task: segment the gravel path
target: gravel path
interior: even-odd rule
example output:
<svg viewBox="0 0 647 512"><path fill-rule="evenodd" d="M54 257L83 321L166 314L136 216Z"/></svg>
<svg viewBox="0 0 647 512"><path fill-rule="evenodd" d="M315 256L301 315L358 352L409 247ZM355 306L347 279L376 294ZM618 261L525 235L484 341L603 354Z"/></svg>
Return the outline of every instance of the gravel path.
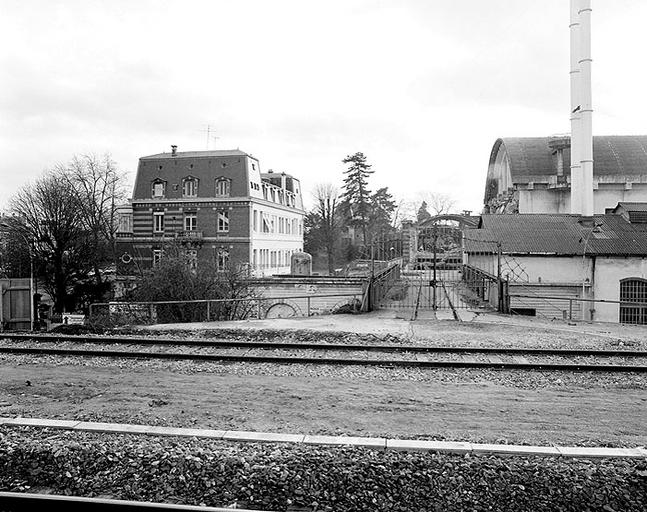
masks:
<svg viewBox="0 0 647 512"><path fill-rule="evenodd" d="M0 359L3 377L0 383L0 414L94 421L107 421L175 426L303 433L360 435L532 444L635 446L647 444L644 424L647 407L647 377L643 375L470 370L428 370L299 365L253 364L232 364L14 356Z"/></svg>
<svg viewBox="0 0 647 512"><path fill-rule="evenodd" d="M135 500L238 507L283 511L376 512L464 511L539 512L563 511L642 512L647 506L647 465L641 460L598 460L481 456L392 452L352 448L328 448L266 444L245 444L191 439L149 438L121 435L0 428L0 488L15 491L110 497Z"/></svg>

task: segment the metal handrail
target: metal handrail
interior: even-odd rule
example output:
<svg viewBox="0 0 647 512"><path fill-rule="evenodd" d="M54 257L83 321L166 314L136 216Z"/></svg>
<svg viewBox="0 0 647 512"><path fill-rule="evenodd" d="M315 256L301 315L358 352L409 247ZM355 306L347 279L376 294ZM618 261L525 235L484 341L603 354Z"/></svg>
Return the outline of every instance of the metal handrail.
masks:
<svg viewBox="0 0 647 512"><path fill-rule="evenodd" d="M172 304L206 303L219 302L227 303L232 302L257 301L271 300L312 298L339 297L354 297L362 294L362 292L356 292L354 293L322 294L314 294L293 296L261 297L232 298L230 299L206 299L188 300L166 301L147 301L125 302L118 302L96 303L91 304L90 307L95 306L120 306L143 305Z"/></svg>
<svg viewBox="0 0 647 512"><path fill-rule="evenodd" d="M596 302L616 304L624 305L641 306L647 306L647 302L618 301L614 300L602 299L592 299L575 297L553 296L534 295L514 294L509 294L510 297L527 298L537 298L553 300L578 301L585 302Z"/></svg>

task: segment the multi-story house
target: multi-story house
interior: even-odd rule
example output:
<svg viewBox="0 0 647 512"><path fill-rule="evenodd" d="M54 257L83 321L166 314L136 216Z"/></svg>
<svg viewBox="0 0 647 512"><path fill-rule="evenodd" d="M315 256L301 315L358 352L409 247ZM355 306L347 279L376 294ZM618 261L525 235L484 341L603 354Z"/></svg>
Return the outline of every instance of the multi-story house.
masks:
<svg viewBox="0 0 647 512"><path fill-rule="evenodd" d="M258 159L240 150L225 150L178 152L176 146L172 146L172 152L153 155L140 158L132 199L119 212L118 245L118 274L123 275L136 275L143 269L149 268L163 258L164 248L171 241L179 243L192 266L208 261L215 262L218 270L223 272L232 268L249 267L255 276L289 273L291 254L303 250L303 225L304 213L299 180L287 174L269 171L262 174Z"/></svg>

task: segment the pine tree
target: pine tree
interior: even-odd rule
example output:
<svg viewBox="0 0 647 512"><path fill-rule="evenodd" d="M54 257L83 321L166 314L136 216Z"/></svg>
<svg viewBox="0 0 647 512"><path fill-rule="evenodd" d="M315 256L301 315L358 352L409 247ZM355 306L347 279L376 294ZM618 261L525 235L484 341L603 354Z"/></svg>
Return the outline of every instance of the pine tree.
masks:
<svg viewBox="0 0 647 512"><path fill-rule="evenodd" d="M431 218L432 217L428 210L428 206L426 201L422 201L422 203L420 207L417 212L417 223L419 224Z"/></svg>
<svg viewBox="0 0 647 512"><path fill-rule="evenodd" d="M371 165L366 162L366 157L362 152L358 152L343 159L341 163L349 164L349 168L343 173L345 174L342 197L351 225L358 227L362 230L363 242L367 244L367 227L370 208L370 199L371 193L368 188L367 177L375 171L371 171Z"/></svg>

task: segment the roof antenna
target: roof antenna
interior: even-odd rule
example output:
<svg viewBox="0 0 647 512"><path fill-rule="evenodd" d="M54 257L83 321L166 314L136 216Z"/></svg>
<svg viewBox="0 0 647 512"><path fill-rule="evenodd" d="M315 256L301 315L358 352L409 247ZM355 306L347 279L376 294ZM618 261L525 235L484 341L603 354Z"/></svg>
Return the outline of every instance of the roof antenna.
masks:
<svg viewBox="0 0 647 512"><path fill-rule="evenodd" d="M206 133L206 150L209 150L209 147L210 139L213 138L214 140L220 138L218 137L213 137L212 138L211 134L213 131L210 124L206 124L206 130L201 130L201 132Z"/></svg>

